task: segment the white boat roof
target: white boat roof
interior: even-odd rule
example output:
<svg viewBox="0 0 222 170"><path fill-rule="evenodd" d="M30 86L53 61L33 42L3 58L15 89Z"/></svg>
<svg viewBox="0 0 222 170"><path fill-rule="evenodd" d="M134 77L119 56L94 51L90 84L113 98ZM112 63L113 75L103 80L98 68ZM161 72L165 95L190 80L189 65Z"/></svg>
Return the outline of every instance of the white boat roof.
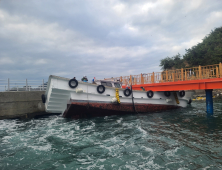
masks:
<svg viewBox="0 0 222 170"><path fill-rule="evenodd" d="M122 84L123 83L119 81L109 80L97 80L96 78L95 82L110 82Z"/></svg>
<svg viewBox="0 0 222 170"><path fill-rule="evenodd" d="M49 82L47 86L46 93L48 92L48 89L51 81L50 81L52 78L65 80L69 81L70 79L71 78L59 77L61 76L50 75L48 79L48 83ZM118 84L122 85L122 82L118 81L114 81L113 79L105 80L98 79L98 81L96 78L95 82L105 82L116 83L120 83ZM89 82L84 82L80 80L76 80L78 81L80 81L78 82L85 84L83 83L87 83Z"/></svg>

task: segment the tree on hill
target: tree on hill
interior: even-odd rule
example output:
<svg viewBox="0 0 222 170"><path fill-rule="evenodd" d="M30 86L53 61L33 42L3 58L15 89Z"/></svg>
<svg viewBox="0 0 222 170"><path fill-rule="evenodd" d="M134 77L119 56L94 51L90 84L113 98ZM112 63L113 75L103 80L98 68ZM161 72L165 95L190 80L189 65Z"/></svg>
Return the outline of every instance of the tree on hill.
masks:
<svg viewBox="0 0 222 170"><path fill-rule="evenodd" d="M173 69L178 69L184 67L185 67L185 65L183 59L181 59L181 56L178 52L178 54L172 57L166 57L166 58L161 60L160 63L161 68L162 70Z"/></svg>
<svg viewBox="0 0 222 170"><path fill-rule="evenodd" d="M188 64L187 66L190 67L201 65L203 66L206 65L219 64L217 63L222 62L222 27L213 30L209 35L205 36L202 43L198 43L198 44L188 49L186 49L186 53L184 54L182 58L181 59L179 54L170 58L171 57L167 57L159 62L162 70L171 69L178 69L184 67L186 67L184 63Z"/></svg>

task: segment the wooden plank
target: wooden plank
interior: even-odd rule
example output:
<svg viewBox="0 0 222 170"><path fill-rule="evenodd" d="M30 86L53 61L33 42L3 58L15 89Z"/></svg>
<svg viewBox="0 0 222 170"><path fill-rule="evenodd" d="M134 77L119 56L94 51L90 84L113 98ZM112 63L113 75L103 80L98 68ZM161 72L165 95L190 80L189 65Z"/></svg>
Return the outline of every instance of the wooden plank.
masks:
<svg viewBox="0 0 222 170"><path fill-rule="evenodd" d="M144 80L142 72L141 75L141 84L144 84Z"/></svg>
<svg viewBox="0 0 222 170"><path fill-rule="evenodd" d="M219 63L219 69L220 77L222 77L222 63Z"/></svg>
<svg viewBox="0 0 222 170"><path fill-rule="evenodd" d="M163 74L161 72L161 82L163 82Z"/></svg>
<svg viewBox="0 0 222 170"><path fill-rule="evenodd" d="M199 79L203 78L202 77L201 74L202 76L201 68L200 64L199 66Z"/></svg>
<svg viewBox="0 0 222 170"><path fill-rule="evenodd" d="M219 76L218 67L216 65L216 77L219 78Z"/></svg>
<svg viewBox="0 0 222 170"><path fill-rule="evenodd" d="M183 81L184 80L183 69L182 67L181 69L181 81Z"/></svg>
<svg viewBox="0 0 222 170"><path fill-rule="evenodd" d="M130 79L129 84L132 85L132 75L130 75Z"/></svg>
<svg viewBox="0 0 222 170"><path fill-rule="evenodd" d="M166 82L168 82L168 71L166 69Z"/></svg>

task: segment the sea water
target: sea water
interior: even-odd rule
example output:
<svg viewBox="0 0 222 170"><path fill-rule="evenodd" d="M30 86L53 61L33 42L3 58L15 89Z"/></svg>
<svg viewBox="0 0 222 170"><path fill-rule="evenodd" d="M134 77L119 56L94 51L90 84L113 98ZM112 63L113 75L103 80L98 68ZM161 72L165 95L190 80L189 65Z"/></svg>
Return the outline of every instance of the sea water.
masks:
<svg viewBox="0 0 222 170"><path fill-rule="evenodd" d="M0 120L0 170L37 170L73 169L77 170L86 169L92 169L121 170L130 169L134 170L141 169L177 169L181 170L194 169L211 169L213 170L222 169L222 99L214 99L214 117L206 117L206 106L205 101L194 101L190 107L180 109L149 114L130 114L123 116L109 116L78 120L65 119L58 115L25 120Z"/></svg>

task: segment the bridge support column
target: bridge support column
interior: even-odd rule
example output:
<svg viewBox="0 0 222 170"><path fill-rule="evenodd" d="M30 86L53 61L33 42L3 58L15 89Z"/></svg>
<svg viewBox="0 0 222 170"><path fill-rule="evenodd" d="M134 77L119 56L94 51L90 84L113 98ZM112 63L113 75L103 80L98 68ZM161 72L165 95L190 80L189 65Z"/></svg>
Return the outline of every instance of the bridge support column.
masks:
<svg viewBox="0 0 222 170"><path fill-rule="evenodd" d="M206 110L208 111L206 111L208 116L212 116L213 114L213 102L212 93L212 89L208 90L205 90L206 94Z"/></svg>

